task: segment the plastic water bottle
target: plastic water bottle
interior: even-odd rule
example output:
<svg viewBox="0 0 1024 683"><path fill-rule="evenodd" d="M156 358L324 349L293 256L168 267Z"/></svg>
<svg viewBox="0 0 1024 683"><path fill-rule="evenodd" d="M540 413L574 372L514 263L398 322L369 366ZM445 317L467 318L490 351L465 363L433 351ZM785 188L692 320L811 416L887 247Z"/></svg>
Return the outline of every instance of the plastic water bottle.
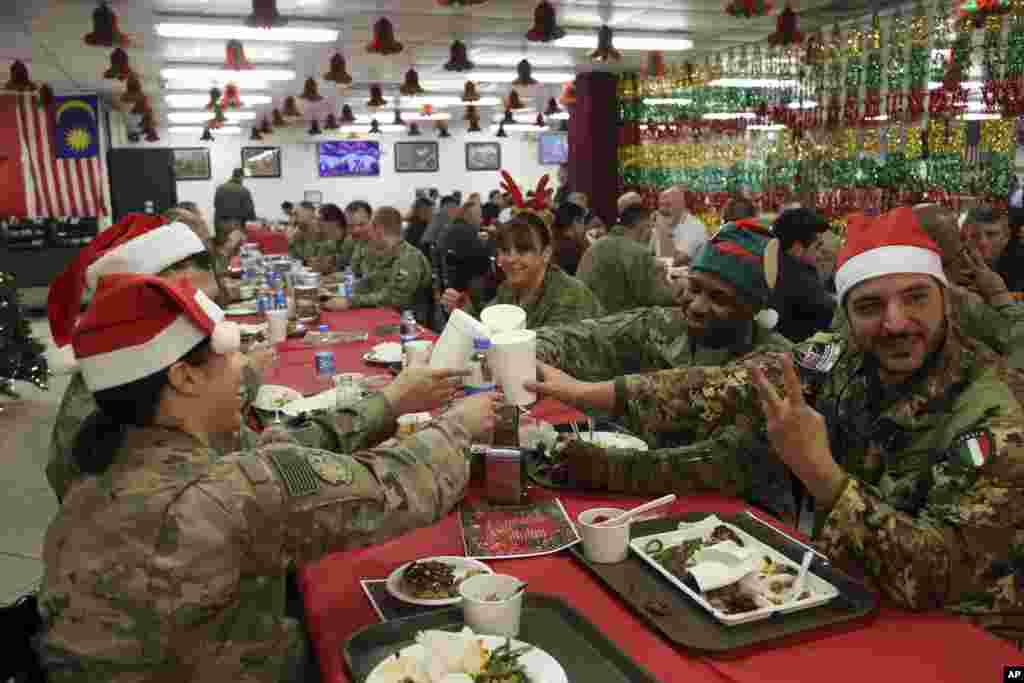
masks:
<svg viewBox="0 0 1024 683"><path fill-rule="evenodd" d="M466 395L491 392L497 388L487 357L491 344L490 339L479 337L473 341L474 352L468 364L469 376L465 381L464 388Z"/></svg>
<svg viewBox="0 0 1024 683"><path fill-rule="evenodd" d="M329 326L325 323L321 323L318 327L318 336L314 339L314 343L320 345L324 345L328 344L330 336L329 335Z"/></svg>
<svg viewBox="0 0 1024 683"><path fill-rule="evenodd" d="M354 273L350 267L347 267L343 275L343 285L344 297L348 299L352 298L354 291L355 281L355 277Z"/></svg>
<svg viewBox="0 0 1024 683"><path fill-rule="evenodd" d="M403 346L408 343L417 339L419 335L419 330L413 310L406 310L401 313L400 328L400 340Z"/></svg>
<svg viewBox="0 0 1024 683"><path fill-rule="evenodd" d="M287 296L284 285L283 276L279 273L275 273L273 288L274 294L274 301L273 305L276 310L283 310L288 308Z"/></svg>

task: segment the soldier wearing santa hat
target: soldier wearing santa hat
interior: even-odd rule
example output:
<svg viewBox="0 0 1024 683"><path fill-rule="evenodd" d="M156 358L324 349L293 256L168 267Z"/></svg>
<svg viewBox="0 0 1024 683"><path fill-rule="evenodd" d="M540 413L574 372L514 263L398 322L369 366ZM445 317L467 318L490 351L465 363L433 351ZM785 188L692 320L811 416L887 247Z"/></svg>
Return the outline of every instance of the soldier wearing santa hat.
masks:
<svg viewBox="0 0 1024 683"><path fill-rule="evenodd" d="M73 346L83 377L99 408L84 424L75 442L73 457L84 475L69 492L46 534L43 551L44 573L38 597L44 625L39 651L50 681L144 680L247 681L273 683L293 679L304 663L304 639L297 622L285 615L286 572L291 565L303 566L333 552L377 543L441 518L461 499L469 477L469 445L494 427L493 397L483 394L462 401L419 432L352 455L299 446L286 431L263 432L263 446L218 458L211 448L217 437L237 429L244 366L237 324L225 321L221 308L186 280L117 273L101 278L93 303L73 333Z"/></svg>

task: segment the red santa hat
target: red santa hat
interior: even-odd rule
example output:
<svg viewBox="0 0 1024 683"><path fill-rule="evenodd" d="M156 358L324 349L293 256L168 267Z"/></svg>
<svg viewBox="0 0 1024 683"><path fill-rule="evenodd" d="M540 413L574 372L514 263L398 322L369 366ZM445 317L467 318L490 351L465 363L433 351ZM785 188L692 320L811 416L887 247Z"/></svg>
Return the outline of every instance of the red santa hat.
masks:
<svg viewBox="0 0 1024 683"><path fill-rule="evenodd" d="M78 256L50 286L47 305L51 331L55 344L63 358L58 360L57 365L75 365L68 347L86 285L94 289L100 277L112 273L129 273L156 274L188 257L205 251L206 247L200 238L183 222L168 223L164 217L137 213L125 216L121 221L100 233L96 238L80 251Z"/></svg>
<svg viewBox="0 0 1024 683"><path fill-rule="evenodd" d="M853 287L867 280L891 274L924 274L933 276L945 285L949 285L943 269L940 249L926 232L911 207L901 207L876 217L869 217L863 214L856 214L848 217L846 243L838 254L835 278L839 300L844 301L845 296Z"/></svg>
<svg viewBox="0 0 1024 683"><path fill-rule="evenodd" d="M224 312L200 290L196 289L187 278L166 279L148 275L114 274L101 280L93 301L73 335L72 344L87 387L94 392L125 385L170 367L206 338L211 338L211 349L219 355L240 349L240 332L236 323L224 321Z"/></svg>

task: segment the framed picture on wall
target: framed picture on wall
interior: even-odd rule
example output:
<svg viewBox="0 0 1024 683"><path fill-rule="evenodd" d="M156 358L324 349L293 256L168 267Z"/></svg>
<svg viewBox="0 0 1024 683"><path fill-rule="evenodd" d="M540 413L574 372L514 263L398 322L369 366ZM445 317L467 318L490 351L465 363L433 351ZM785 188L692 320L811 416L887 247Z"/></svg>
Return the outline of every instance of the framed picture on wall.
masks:
<svg viewBox="0 0 1024 683"><path fill-rule="evenodd" d="M211 163L210 150L206 148L173 148L173 166L176 180L182 181L193 180L209 180L211 176Z"/></svg>
<svg viewBox="0 0 1024 683"><path fill-rule="evenodd" d="M400 173L409 172L437 172L439 168L439 147L437 142L430 141L416 142L395 142L395 170Z"/></svg>
<svg viewBox="0 0 1024 683"><path fill-rule="evenodd" d="M501 146L499 142L469 142L465 144L466 167L466 171L498 171L501 167Z"/></svg>
<svg viewBox="0 0 1024 683"><path fill-rule="evenodd" d="M281 149L277 147L243 147L241 152L243 169L245 177L258 178L281 178Z"/></svg>

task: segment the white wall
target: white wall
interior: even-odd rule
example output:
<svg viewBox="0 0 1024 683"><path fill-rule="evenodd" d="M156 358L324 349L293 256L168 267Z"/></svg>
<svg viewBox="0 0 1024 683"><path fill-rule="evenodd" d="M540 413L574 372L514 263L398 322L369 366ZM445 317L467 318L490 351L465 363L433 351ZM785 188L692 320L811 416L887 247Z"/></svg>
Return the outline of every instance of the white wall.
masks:
<svg viewBox="0 0 1024 683"><path fill-rule="evenodd" d="M326 136L310 139L299 131L287 130L265 138L263 142L250 142L247 135L216 135L213 142L200 143L198 134L170 134L165 130L158 131L161 139L158 143L115 143L115 146L148 147L210 147L212 176L210 181L177 181L178 201L193 201L212 219L214 194L217 186L225 181L241 162L241 148L247 146L279 146L282 151L282 177L277 179L248 178L244 183L252 192L257 215L274 220L280 218L280 204L286 200L298 203L307 189L323 192L323 203L336 203L343 208L350 200L363 199L375 206L392 205L404 212L411 205L417 188L437 188L442 196L454 190L461 190L464 197L473 192L479 192L486 198L488 192L498 188L501 179L498 172L467 172L465 166L465 142L498 141L502 143L502 165L523 188L524 193L546 173L551 174L551 186L557 185L557 166L540 166L538 144L535 134L509 133L509 137L500 140L487 133L466 134L461 130L453 130L450 138L438 139L431 126L427 126L420 138L391 134L378 135L382 153L380 176L371 178L319 178L316 141L340 139ZM396 173L394 169L394 142L417 141L438 141L440 154L439 171L435 173ZM290 134L294 141L283 139Z"/></svg>

